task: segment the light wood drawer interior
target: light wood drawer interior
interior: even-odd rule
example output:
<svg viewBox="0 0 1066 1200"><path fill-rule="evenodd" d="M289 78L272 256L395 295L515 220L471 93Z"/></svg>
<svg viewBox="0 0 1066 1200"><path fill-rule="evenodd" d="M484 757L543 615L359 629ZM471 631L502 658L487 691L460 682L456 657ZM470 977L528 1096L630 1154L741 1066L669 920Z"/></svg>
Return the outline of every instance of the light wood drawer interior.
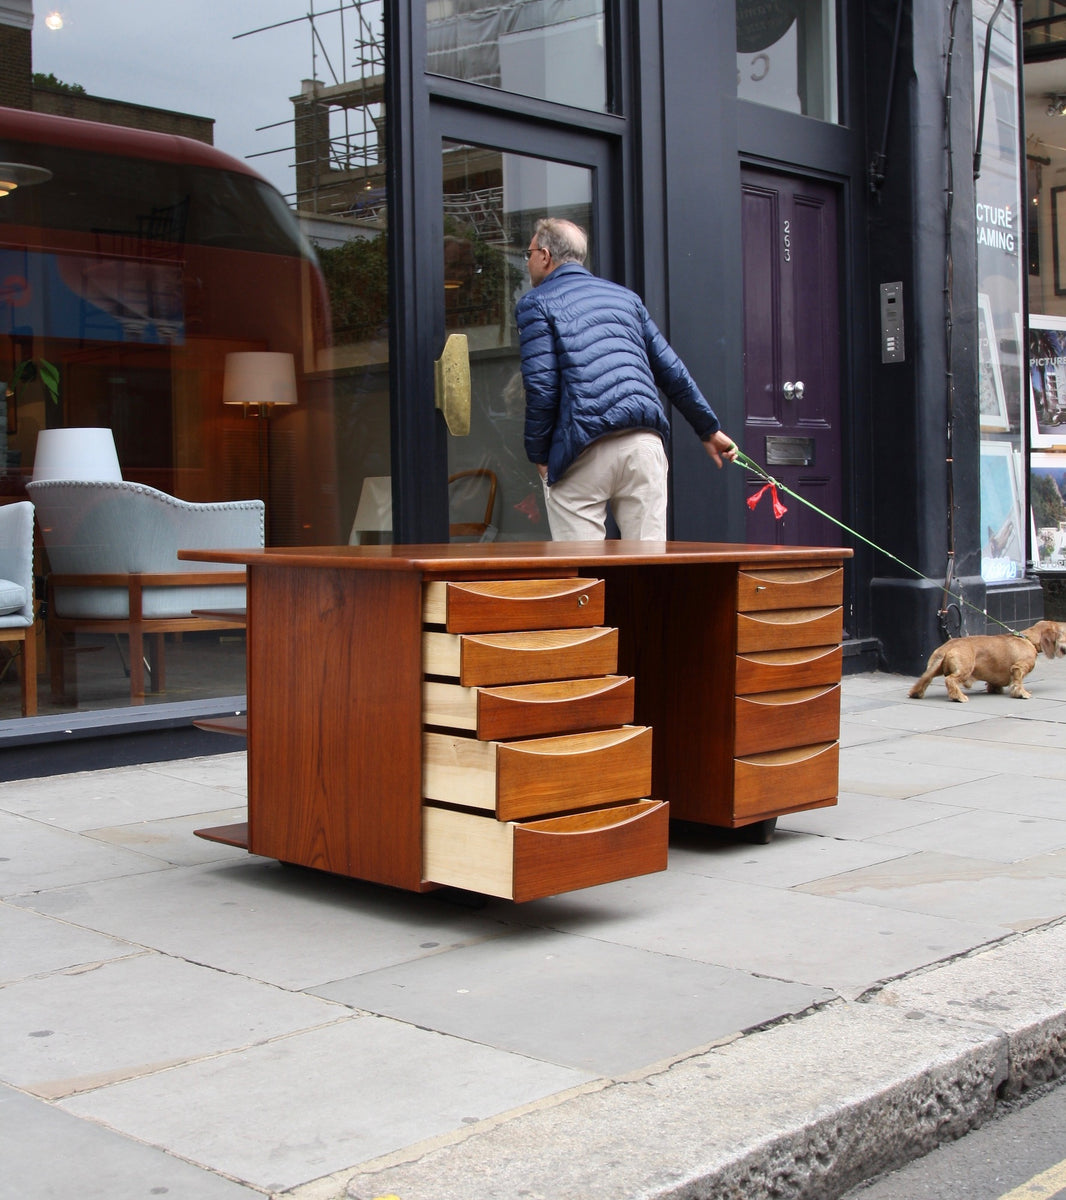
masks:
<svg viewBox="0 0 1066 1200"><path fill-rule="evenodd" d="M841 606L778 610L753 613L737 613L737 651L742 654L751 651L827 645L840 642L843 630Z"/></svg>
<svg viewBox="0 0 1066 1200"><path fill-rule="evenodd" d="M423 799L485 810L501 820L516 820L642 798L651 793L651 728L628 725L622 728L506 743L481 741L468 737L428 731L423 734Z"/></svg>
<svg viewBox="0 0 1066 1200"><path fill-rule="evenodd" d="M836 741L796 747L734 759L734 812L739 817L756 817L835 803L838 788L839 746Z"/></svg>
<svg viewBox="0 0 1066 1200"><path fill-rule="evenodd" d="M753 568L739 571L737 579L737 611L752 611L804 607L836 606L842 602L843 569L839 567L807 567L801 568L763 569Z"/></svg>
<svg viewBox="0 0 1066 1200"><path fill-rule="evenodd" d="M453 634L428 630L423 633L423 670L426 675L452 677L465 686L483 686L568 679L611 674L617 670L618 630L594 625L588 628L543 630L477 634Z"/></svg>
<svg viewBox="0 0 1066 1200"><path fill-rule="evenodd" d="M470 688L429 680L423 682L423 725L474 731L479 739L494 740L538 736L604 728L632 723L634 708L634 680L630 677L612 675L590 679L568 680L488 688Z"/></svg>
<svg viewBox="0 0 1066 1200"><path fill-rule="evenodd" d="M444 625L448 632L457 633L501 632L523 630L570 628L602 625L604 614L604 583L601 579L568 578L488 581L432 581L423 588L423 621L428 624Z"/></svg>
<svg viewBox="0 0 1066 1200"><path fill-rule="evenodd" d="M836 685L795 688L780 691L735 697L735 754L743 756L797 745L837 740L839 731L840 687Z"/></svg>
<svg viewBox="0 0 1066 1200"><path fill-rule="evenodd" d="M801 647L777 650L753 651L737 656L735 686L737 694L758 693L792 687L801 687L834 683L840 680L842 663L842 649L840 645Z"/></svg>
<svg viewBox="0 0 1066 1200"><path fill-rule="evenodd" d="M426 882L455 887L521 902L666 869L668 830L668 804L650 800L523 823L495 821L484 816L430 805L423 806L423 875Z"/></svg>

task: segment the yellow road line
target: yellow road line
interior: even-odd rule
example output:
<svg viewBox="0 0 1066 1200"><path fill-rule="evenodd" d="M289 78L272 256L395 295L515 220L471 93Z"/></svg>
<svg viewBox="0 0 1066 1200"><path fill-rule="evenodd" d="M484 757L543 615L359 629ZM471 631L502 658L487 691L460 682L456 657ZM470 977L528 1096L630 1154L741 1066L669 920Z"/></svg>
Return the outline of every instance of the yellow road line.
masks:
<svg viewBox="0 0 1066 1200"><path fill-rule="evenodd" d="M1066 1160L1063 1160L998 1198L998 1200L1049 1200L1066 1188Z"/></svg>

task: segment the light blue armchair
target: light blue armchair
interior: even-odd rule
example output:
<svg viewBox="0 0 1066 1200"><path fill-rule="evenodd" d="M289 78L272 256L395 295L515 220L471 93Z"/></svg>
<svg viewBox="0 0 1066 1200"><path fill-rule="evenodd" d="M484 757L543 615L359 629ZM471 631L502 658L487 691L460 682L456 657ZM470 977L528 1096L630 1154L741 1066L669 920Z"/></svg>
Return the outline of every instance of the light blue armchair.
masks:
<svg viewBox="0 0 1066 1200"><path fill-rule="evenodd" d="M21 643L21 659L19 666L21 689L21 708L23 716L31 716L37 713L36 656L36 638L33 567L33 504L23 501L0 506L0 641Z"/></svg>
<svg viewBox="0 0 1066 1200"><path fill-rule="evenodd" d="M145 649L152 692L165 691L164 634L196 630L242 628L246 601L243 568L178 560L178 549L262 548L264 544L264 503L259 500L192 504L138 483L46 480L28 484L49 562L46 623L53 696L57 703L73 702L66 680L66 652L73 634L84 631L123 633L129 636L131 703L143 703L145 692Z"/></svg>

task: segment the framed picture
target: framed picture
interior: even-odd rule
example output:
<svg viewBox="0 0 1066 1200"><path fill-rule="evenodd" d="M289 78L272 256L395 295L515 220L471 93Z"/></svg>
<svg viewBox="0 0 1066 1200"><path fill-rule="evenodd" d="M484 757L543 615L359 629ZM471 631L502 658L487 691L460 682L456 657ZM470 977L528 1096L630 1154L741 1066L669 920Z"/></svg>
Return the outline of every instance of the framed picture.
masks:
<svg viewBox="0 0 1066 1200"><path fill-rule="evenodd" d="M1031 314L1030 319L1028 347L1029 352L1030 444L1032 448L1049 448L1058 444L1066 450L1066 318Z"/></svg>
<svg viewBox="0 0 1066 1200"><path fill-rule="evenodd" d="M979 368L980 426L983 431L1005 431L1009 429L1006 400L989 295L981 293L978 297L979 305Z"/></svg>
<svg viewBox="0 0 1066 1200"><path fill-rule="evenodd" d="M1066 571L1066 454L1046 453L1033 453L1030 457L1030 496L1033 531L1033 569L1048 571Z"/></svg>
<svg viewBox="0 0 1066 1200"><path fill-rule="evenodd" d="M980 517L982 537L981 560L981 574L987 583L1018 578L1025 570L1025 530L1021 497L1018 456L1008 441L981 440L980 497Z"/></svg>
<svg viewBox="0 0 1066 1200"><path fill-rule="evenodd" d="M1050 189L1051 209L1053 276L1054 291L1056 295L1066 295L1066 198L1062 195L1066 191L1066 187L1054 187Z"/></svg>

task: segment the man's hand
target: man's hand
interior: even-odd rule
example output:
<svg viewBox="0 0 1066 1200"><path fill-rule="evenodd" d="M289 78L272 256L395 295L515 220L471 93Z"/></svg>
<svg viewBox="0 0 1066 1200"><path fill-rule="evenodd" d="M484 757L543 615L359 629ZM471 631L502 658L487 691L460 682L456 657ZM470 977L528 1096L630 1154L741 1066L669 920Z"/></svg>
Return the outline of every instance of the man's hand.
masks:
<svg viewBox="0 0 1066 1200"><path fill-rule="evenodd" d="M535 464L537 470L542 480L546 480L548 469L547 464Z"/></svg>
<svg viewBox="0 0 1066 1200"><path fill-rule="evenodd" d="M723 461L733 462L736 458L738 450L732 438L720 429L710 438L704 441L703 444L708 454L714 461L719 469L723 466Z"/></svg>

